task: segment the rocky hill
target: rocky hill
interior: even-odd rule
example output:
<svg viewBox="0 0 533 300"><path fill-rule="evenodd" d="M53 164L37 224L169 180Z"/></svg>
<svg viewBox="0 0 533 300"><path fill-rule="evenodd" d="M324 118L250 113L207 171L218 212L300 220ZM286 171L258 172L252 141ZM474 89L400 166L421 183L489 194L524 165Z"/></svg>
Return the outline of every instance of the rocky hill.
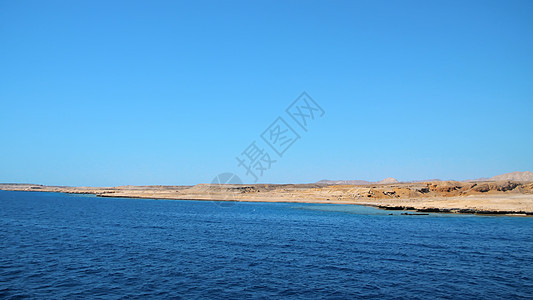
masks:
<svg viewBox="0 0 533 300"><path fill-rule="evenodd" d="M494 176L489 179L491 181L496 181L509 180L523 182L529 182L533 181L533 172L527 171L523 172L513 172L500 175Z"/></svg>

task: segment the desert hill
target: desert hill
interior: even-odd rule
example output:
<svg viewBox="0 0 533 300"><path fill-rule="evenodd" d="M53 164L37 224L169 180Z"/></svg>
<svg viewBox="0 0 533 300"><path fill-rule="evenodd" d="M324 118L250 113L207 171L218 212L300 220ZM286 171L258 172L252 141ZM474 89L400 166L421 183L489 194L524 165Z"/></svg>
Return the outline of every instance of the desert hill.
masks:
<svg viewBox="0 0 533 300"><path fill-rule="evenodd" d="M532 182L533 182L533 172L529 171L520 172L519 170L515 172L507 173L499 175L494 176L489 178L486 177L469 180L464 180L461 182L495 181L493 182L502 181ZM400 183L396 178L389 177L379 181L375 182L363 180L326 180L326 179L316 182L316 184L331 185L359 185L382 184L391 184ZM439 179L428 179L424 180L419 180L401 181L407 183L412 183L429 182L442 181Z"/></svg>
<svg viewBox="0 0 533 300"><path fill-rule="evenodd" d="M527 171L523 172L513 172L500 175L494 176L489 179L491 181L498 181L507 180L524 182L528 182L533 181L533 172Z"/></svg>

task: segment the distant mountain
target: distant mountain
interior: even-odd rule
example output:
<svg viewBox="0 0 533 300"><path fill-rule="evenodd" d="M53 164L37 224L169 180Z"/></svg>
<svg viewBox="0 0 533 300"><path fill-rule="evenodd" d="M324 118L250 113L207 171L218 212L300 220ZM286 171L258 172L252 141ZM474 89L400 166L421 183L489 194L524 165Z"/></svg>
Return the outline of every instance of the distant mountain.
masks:
<svg viewBox="0 0 533 300"><path fill-rule="evenodd" d="M338 185L362 185L371 184L371 182L362 180L321 180L315 183L319 184Z"/></svg>
<svg viewBox="0 0 533 300"><path fill-rule="evenodd" d="M391 184L398 183L400 182L396 179L391 177L387 177L389 178L386 178L376 183L381 184Z"/></svg>
<svg viewBox="0 0 533 300"><path fill-rule="evenodd" d="M513 172L500 175L494 176L490 178L480 178L472 180L464 180L465 182L480 181L508 181L529 182L533 182L533 172L527 171L523 172ZM362 180L321 180L315 183L317 184L332 185L359 185L382 184L391 184L400 183L397 179L390 177L384 179L380 181L374 182ZM425 182L429 182L442 181L439 179L430 179L426 180L422 180L406 181L409 183Z"/></svg>
<svg viewBox="0 0 533 300"><path fill-rule="evenodd" d="M337 185L358 185L379 184L391 184L400 182L397 179L390 177L387 178L377 182L373 182L362 180L321 180L315 183L318 183L316 184Z"/></svg>
<svg viewBox="0 0 533 300"><path fill-rule="evenodd" d="M485 181L492 181L492 179L487 177L481 177L483 178L471 179L463 180L463 182L470 182L474 181L472 182Z"/></svg>
<svg viewBox="0 0 533 300"><path fill-rule="evenodd" d="M523 172L513 172L495 176L492 177L488 180L495 181L505 180L520 181L533 181L533 172L527 171Z"/></svg>
<svg viewBox="0 0 533 300"><path fill-rule="evenodd" d="M439 182L444 180L438 179L434 178L436 179L430 179L418 180L404 181L404 183L412 183L429 182Z"/></svg>

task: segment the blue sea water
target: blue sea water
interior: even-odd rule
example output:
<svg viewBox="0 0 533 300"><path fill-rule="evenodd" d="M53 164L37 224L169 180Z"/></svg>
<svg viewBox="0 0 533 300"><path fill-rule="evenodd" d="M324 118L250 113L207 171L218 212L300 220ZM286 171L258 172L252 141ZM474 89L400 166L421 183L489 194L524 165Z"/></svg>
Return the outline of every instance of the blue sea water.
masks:
<svg viewBox="0 0 533 300"><path fill-rule="evenodd" d="M219 299L252 298L400 298L426 299L441 298L533 298L533 218L437 214L426 216L405 216L362 206L279 203L239 203L230 207L221 207L211 202L101 198L85 195L0 191L0 298L187 298L214 298Z"/></svg>

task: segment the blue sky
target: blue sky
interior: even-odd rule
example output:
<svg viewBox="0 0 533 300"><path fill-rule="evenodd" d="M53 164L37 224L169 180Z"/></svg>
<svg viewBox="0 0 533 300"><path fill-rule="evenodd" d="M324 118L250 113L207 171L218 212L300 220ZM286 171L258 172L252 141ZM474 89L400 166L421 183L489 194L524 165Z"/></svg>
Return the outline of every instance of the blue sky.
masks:
<svg viewBox="0 0 533 300"><path fill-rule="evenodd" d="M259 183L312 182L322 179L355 179L378 180L390 176L403 180L435 178L462 179L490 176L513 171L533 170L533 1L98 1L0 1L0 182L23 182L58 185L193 184L211 181L218 173L235 172L247 183L253 180L235 160L252 141L261 142L260 134L279 116L286 117L285 108L305 90L325 111L324 116L313 121L297 142L260 177Z"/></svg>

